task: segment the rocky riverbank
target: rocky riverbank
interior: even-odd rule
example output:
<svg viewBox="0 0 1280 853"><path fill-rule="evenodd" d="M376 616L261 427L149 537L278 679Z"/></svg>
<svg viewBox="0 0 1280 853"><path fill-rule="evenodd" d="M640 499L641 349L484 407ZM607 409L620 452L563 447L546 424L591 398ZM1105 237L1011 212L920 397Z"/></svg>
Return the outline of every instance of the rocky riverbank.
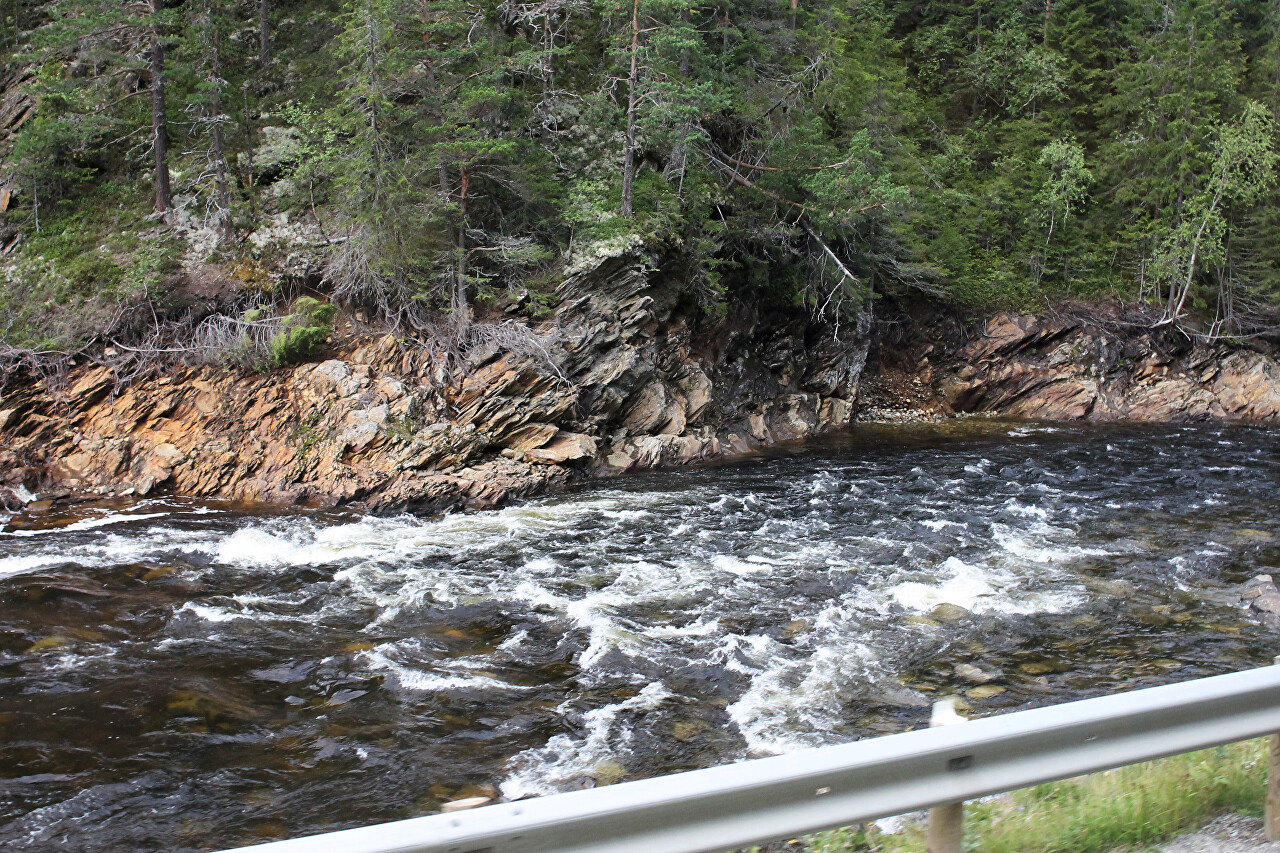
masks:
<svg viewBox="0 0 1280 853"><path fill-rule="evenodd" d="M1173 330L1156 331L1140 323L1122 323L1115 315L1049 317L1026 314L997 314L967 331L953 318L933 314L897 321L892 334L877 336L858 402L859 418L894 421L964 414L985 414L1042 420L1141 421L1145 422L1220 420L1274 422L1280 419L1280 364L1271 353L1222 343L1211 345L1193 342Z"/></svg>
<svg viewBox="0 0 1280 853"><path fill-rule="evenodd" d="M773 442L807 436L849 423L869 342L867 329L844 329L839 339L799 311L762 311L759 306L737 304L724 318L709 320L684 300L678 277L665 274L652 258L625 251L600 258L569 274L558 289L552 318L543 324L547 351L511 352L493 345L470 352L462 381L448 381L434 360L388 337L350 340L324 361L255 376L210 367L184 368L118 389L114 371L102 366L77 368L59 394L41 380L23 384L0 401L1 460L8 503L162 493L319 505L360 503L371 509L485 507L582 478L747 453Z"/></svg>
<svg viewBox="0 0 1280 853"><path fill-rule="evenodd" d="M832 330L798 312L738 303L722 318L708 318L685 298L678 275L666 273L654 259L627 251L596 258L565 276L542 334L548 346L505 351L493 344L470 352L461 380L450 381L434 360L388 336L343 338L325 360L254 376L214 367L182 368L119 388L112 368L89 365L74 370L60 389L34 379L11 390L0 403L5 504L164 493L312 505L359 504L378 511L487 507L584 478L750 453L776 442L811 436L859 420L907 420L975 413L1060 420L1199 420L1216 418L1271 422L1280 418L1280 365L1267 353L1231 347L1195 345L1172 334L1078 318L999 314L967 330L955 317L935 311L878 327Z"/></svg>
<svg viewBox="0 0 1280 853"><path fill-rule="evenodd" d="M987 321L980 335L960 351L956 368L937 388L945 401L956 411L993 412L1027 418L1158 421L1221 419L1269 422L1280 418L1280 367L1271 355L1222 345L1197 345L1170 332L1161 335L1140 327L1117 333L1079 319L1002 315Z"/></svg>

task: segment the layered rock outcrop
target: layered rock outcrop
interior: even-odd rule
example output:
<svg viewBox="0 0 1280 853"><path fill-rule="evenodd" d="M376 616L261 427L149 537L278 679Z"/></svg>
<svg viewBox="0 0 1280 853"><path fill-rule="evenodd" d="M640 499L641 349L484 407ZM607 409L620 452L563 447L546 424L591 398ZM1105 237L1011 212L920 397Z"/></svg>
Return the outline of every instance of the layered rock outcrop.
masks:
<svg viewBox="0 0 1280 853"><path fill-rule="evenodd" d="M804 437L849 422L869 341L865 329L836 336L795 311L763 312L757 305L737 304L724 319L711 320L684 301L679 275L667 275L652 259L627 250L602 257L569 274L558 289L548 347L481 348L471 353L461 382L449 382L432 359L387 337L354 342L330 359L258 376L232 373L217 367L177 368L168 375L117 388L115 373L107 367L80 367L59 395L35 379L0 400L0 463L9 502L160 493L322 505L358 503L373 509L483 507L590 476L744 453L779 440Z"/></svg>
<svg viewBox="0 0 1280 853"><path fill-rule="evenodd" d="M951 411L992 413L1020 417L1056 420L1184 421L1214 419L1269 422L1280 420L1280 364L1266 353L1220 345L1195 344L1171 332L1164 334L1139 326L1119 331L1080 319L1001 314L982 324L978 334L946 359L946 369L927 373L939 400Z"/></svg>
<svg viewBox="0 0 1280 853"><path fill-rule="evenodd" d="M451 381L428 355L387 337L349 341L328 359L259 376L212 367L176 368L167 375L120 387L111 368L90 365L75 370L57 393L35 378L0 398L0 502L8 509L38 501L162 493L316 505L360 504L371 509L485 507L585 478L748 453L775 442L814 435L855 420L981 413L1052 420L1280 420L1280 363L1265 353L1223 345L1205 346L1137 326L1121 329L1079 319L1001 314L962 338L955 317L919 324L912 342L879 340L872 368L863 376L871 336L865 327L836 336L798 311L763 311L758 304L737 303L724 318L711 319L684 300L679 274L667 274L650 258L629 250L598 258L564 278L538 346L490 345L471 351L460 381Z"/></svg>

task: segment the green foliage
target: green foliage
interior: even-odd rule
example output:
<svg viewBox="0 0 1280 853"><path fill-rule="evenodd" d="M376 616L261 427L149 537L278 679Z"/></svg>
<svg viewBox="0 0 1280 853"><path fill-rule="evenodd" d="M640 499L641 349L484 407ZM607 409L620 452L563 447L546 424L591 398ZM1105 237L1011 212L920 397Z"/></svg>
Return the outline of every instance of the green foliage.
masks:
<svg viewBox="0 0 1280 853"><path fill-rule="evenodd" d="M1092 180L1092 173L1085 166L1083 147L1073 138L1052 141L1042 150L1038 163L1048 172L1036 198L1048 220L1047 242L1051 239L1056 222L1070 218L1072 204L1080 205L1087 198L1087 188Z"/></svg>
<svg viewBox="0 0 1280 853"><path fill-rule="evenodd" d="M272 306L264 305L245 311L239 321L226 318L221 327L225 332L222 336L215 335L205 340L206 358L260 373L307 361L327 340L332 331L332 322L338 307L309 297L301 297L294 302L287 313L279 314Z"/></svg>
<svg viewBox="0 0 1280 853"><path fill-rule="evenodd" d="M1032 42L1030 34L1015 22L998 28L984 44L977 45L964 64L964 74L969 84L985 99L1012 116L1035 115L1037 105L1062 100L1067 81L1063 60L1060 54L1044 46Z"/></svg>
<svg viewBox="0 0 1280 853"><path fill-rule="evenodd" d="M6 180L21 193L31 197L32 229L39 231L40 206L44 205L47 219L55 206L91 180L95 170L88 164L108 124L100 117L87 114L78 92L68 88L62 76L63 63L51 62L41 66L34 88L35 118L25 123L13 138L7 165Z"/></svg>
<svg viewBox="0 0 1280 853"><path fill-rule="evenodd" d="M1272 176L1280 78L1280 10L1236 0L851 0L813 3L554 0L539 4L469 4L461 0L304 0L275 15L273 62L261 66L249 9L219 0L152 10L97 0L51 0L19 53L37 69L36 111L2 152L4 182L18 193L3 223L25 234L17 264L50 277L49 290L84 291L88 282L156 295L167 262L142 245L85 258L81 270L64 257L45 269L40 236L107 184L133 188L126 231L158 235L137 205L150 174L150 70L140 61L153 33L165 44L174 188L190 221L208 223L221 208L211 153L213 128L221 130L238 233L284 222L316 225L329 246L326 284L333 300L398 323L417 323L433 311L465 315L473 302L506 293L544 293L577 252L602 245L643 247L676 258L691 299L713 312L744 290L816 311L862 312L878 294L920 290L972 311L1110 296L1151 302L1172 321L1238 337L1280 326L1280 193ZM633 159L632 211L623 214L624 159ZM270 237L286 256L290 237Z"/></svg>
<svg viewBox="0 0 1280 853"><path fill-rule="evenodd" d="M315 449L325 438L323 432L318 429L318 425L328 410L328 402L323 407L312 410L302 419L290 435L290 441L296 448L296 459L299 469L305 469L308 464Z"/></svg>
<svg viewBox="0 0 1280 853"><path fill-rule="evenodd" d="M174 240L128 230L139 215L126 189L109 183L77 199L75 203L48 207L41 231L27 236L22 254L3 271L4 283L0 290L0 338L9 344L41 350L70 351L103 332L118 331L135 311L157 295L160 283L176 269L180 245Z"/></svg>
<svg viewBox="0 0 1280 853"><path fill-rule="evenodd" d="M301 297L293 305L290 314L285 317L278 332L272 338L269 345L271 367L276 368L305 361L317 348L323 344L332 330L332 321L338 309L333 304L322 303L312 297Z"/></svg>
<svg viewBox="0 0 1280 853"><path fill-rule="evenodd" d="M1222 264L1226 259L1226 242L1229 231L1228 210L1233 206L1251 209L1276 184L1275 120L1260 103L1246 102L1239 121L1219 125L1216 131L1207 178L1198 192L1186 200L1182 215L1176 223L1165 227L1151 266L1152 277L1160 287L1156 298L1164 298L1166 319L1180 319L1194 288L1196 272L1200 266Z"/></svg>

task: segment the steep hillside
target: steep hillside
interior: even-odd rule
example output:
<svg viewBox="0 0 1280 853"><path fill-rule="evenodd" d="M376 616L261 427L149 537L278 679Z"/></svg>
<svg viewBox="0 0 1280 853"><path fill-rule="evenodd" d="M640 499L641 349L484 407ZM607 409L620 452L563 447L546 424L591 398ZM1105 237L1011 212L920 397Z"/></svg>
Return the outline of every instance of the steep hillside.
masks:
<svg viewBox="0 0 1280 853"><path fill-rule="evenodd" d="M245 363L237 344L253 322L286 317L303 292L450 353L473 342L471 312L511 298L527 316L545 313L574 253L597 244L682 252L685 295L712 319L740 297L805 308L829 326L861 315L878 297L924 293L971 314L999 308L1045 309L1066 298L1121 299L1144 310L1145 322L1209 340L1270 337L1277 325L1276 119L1280 24L1274 5L1228 0L988 0L976 3L855 0L851 3L492 2L155 0L126 6L98 0L48 0L15 5L2 41L8 57L0 105L4 288L0 296L0 336L6 361L49 362L111 345L187 351L211 363ZM216 313L221 334L191 332Z"/></svg>

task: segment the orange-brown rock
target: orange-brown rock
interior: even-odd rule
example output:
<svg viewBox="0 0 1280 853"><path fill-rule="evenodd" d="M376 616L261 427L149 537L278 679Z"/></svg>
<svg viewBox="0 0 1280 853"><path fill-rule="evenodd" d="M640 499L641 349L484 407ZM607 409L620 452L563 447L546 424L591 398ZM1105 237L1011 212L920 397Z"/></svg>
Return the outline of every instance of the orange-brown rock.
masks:
<svg viewBox="0 0 1280 853"><path fill-rule="evenodd" d="M1280 418L1280 365L1267 353L1222 346L1194 346L1169 334L1163 337L1140 327L1124 333L1071 319L1048 320L1030 315L997 315L986 322L977 337L955 354L953 369L935 384L940 397L956 412L986 412L1040 419L1077 420L1191 421L1215 418L1272 422Z"/></svg>
<svg viewBox="0 0 1280 853"><path fill-rule="evenodd" d="M849 422L868 343L867 328L844 330L839 341L800 311L761 316L752 305L738 305L725 319L710 319L683 302L684 283L661 274L658 260L626 252L601 257L568 276L558 290L549 357L486 346L472 352L460 378L450 383L427 353L403 348L391 337L349 340L325 360L254 376L217 367L175 367L169 374L119 387L110 367L74 368L61 392L35 377L0 398L0 468L8 469L0 499L14 504L37 498L160 493L322 505L357 503L373 509L481 507L561 485L575 478L748 452L774 441L810 435Z"/></svg>

